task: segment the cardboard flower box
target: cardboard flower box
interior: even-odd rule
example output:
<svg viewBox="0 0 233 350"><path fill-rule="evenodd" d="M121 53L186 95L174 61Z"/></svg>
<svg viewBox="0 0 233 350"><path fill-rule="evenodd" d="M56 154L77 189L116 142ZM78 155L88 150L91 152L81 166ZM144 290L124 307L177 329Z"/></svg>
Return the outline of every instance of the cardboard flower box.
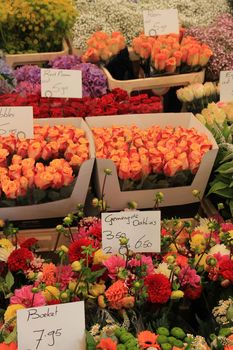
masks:
<svg viewBox="0 0 233 350"><path fill-rule="evenodd" d="M35 64L39 64L47 62L54 59L59 56L61 56L68 55L70 50L67 40L63 40L63 48L61 51L57 52L51 52L35 53L15 54L6 54L5 56L5 60L8 65L12 67L21 66L19 65Z"/></svg>
<svg viewBox="0 0 233 350"><path fill-rule="evenodd" d="M95 180L97 195L100 196L105 174L104 169L108 168L112 170L112 175L107 177L104 193L110 211L121 210L127 207L127 203L135 200L138 204L138 208L153 208L155 193L159 191L163 192L164 196L164 200L160 206L168 206L181 205L198 202L197 198L192 195L192 190L199 190L201 197L204 195L205 189L218 151L218 147L212 134L196 119L192 113L168 113L162 114L123 115L121 116L109 116L85 118L90 128L97 127L128 126L135 125L143 129L147 128L153 125L159 125L160 127L171 126L175 127L181 126L185 128L195 128L200 134L204 133L212 144L212 149L206 152L203 157L200 165L191 185L175 187L150 189L146 190L122 191L121 189L116 167L113 161L109 159L96 159L96 178Z"/></svg>
<svg viewBox="0 0 233 350"><path fill-rule="evenodd" d="M108 82L108 86L109 90L116 88L120 88L126 90L129 94L133 91L154 89L157 95L163 95L168 92L171 87L181 86L185 86L189 84L198 83L203 83L205 76L205 69L198 72L187 73L162 76L156 77L144 78L128 80L118 80L114 79L108 70L104 66L102 68L107 78Z"/></svg>
<svg viewBox="0 0 233 350"><path fill-rule="evenodd" d="M34 120L34 124L55 126L53 125L71 125L84 130L85 131L85 135L89 142L89 159L83 162L80 167L74 185L71 195L67 198L39 204L27 205L23 205L11 207L0 207L0 215L1 219L18 220L27 220L51 218L62 217L75 210L77 204L84 204L85 202L88 190L94 162L94 145L91 133L85 121L81 118L67 118L63 119L59 118L44 119Z"/></svg>

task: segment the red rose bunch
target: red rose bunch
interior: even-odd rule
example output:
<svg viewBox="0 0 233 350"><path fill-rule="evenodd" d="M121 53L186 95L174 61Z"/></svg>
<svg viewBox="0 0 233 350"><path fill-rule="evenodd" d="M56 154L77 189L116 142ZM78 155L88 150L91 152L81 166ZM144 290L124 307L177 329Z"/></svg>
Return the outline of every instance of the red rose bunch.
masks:
<svg viewBox="0 0 233 350"><path fill-rule="evenodd" d="M161 98L154 96L150 97L146 94L138 94L140 95L130 97L125 91L117 88L111 92L101 97L97 98L86 97L78 99L46 98L35 95L27 94L23 97L16 94L6 94L0 96L0 106L33 106L33 110L34 118L49 118L82 117L102 115L130 114L147 113L155 113L162 112L162 105Z"/></svg>

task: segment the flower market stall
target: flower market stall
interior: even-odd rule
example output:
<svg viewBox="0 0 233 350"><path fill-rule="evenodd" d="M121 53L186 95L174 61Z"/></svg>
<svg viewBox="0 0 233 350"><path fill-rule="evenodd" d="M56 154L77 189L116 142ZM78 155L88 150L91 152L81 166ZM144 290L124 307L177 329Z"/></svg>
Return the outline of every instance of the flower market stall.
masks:
<svg viewBox="0 0 233 350"><path fill-rule="evenodd" d="M189 0L94 0L12 0L0 2L0 350L52 350L233 350L233 72L232 57L233 1Z"/></svg>

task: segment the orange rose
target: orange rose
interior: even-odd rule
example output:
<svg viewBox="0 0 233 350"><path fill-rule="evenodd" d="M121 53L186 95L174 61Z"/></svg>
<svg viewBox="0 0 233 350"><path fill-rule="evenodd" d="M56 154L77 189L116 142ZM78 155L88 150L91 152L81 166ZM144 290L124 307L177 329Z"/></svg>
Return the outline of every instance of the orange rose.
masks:
<svg viewBox="0 0 233 350"><path fill-rule="evenodd" d="M88 62L97 63L100 59L99 52L94 48L88 48L86 52L82 55L82 58L83 62Z"/></svg>
<svg viewBox="0 0 233 350"><path fill-rule="evenodd" d="M130 164L129 159L125 157L126 158L122 158L119 166L119 176L122 180L127 179L131 178L130 177Z"/></svg>
<svg viewBox="0 0 233 350"><path fill-rule="evenodd" d="M11 161L12 164L21 164L22 162L22 157L16 154L14 154Z"/></svg>
<svg viewBox="0 0 233 350"><path fill-rule="evenodd" d="M163 164L162 157L152 157L150 161L150 163L152 167L153 172L158 173L162 172L163 166Z"/></svg>
<svg viewBox="0 0 233 350"><path fill-rule="evenodd" d="M192 46L194 47L190 47L188 51L187 62L188 65L194 67L192 66L197 66L199 62L199 48L196 46Z"/></svg>
<svg viewBox="0 0 233 350"><path fill-rule="evenodd" d="M61 158L59 159L55 159L50 162L50 166L51 166L57 170L62 170L64 166L70 165L69 164L65 159Z"/></svg>
<svg viewBox="0 0 233 350"><path fill-rule="evenodd" d="M64 184L63 177L61 173L57 172L54 174L53 175L53 179L51 187L55 189L60 189Z"/></svg>
<svg viewBox="0 0 233 350"><path fill-rule="evenodd" d="M70 184L74 179L73 172L72 168L68 165L64 165L61 171L63 178L64 186L66 186Z"/></svg>
<svg viewBox="0 0 233 350"><path fill-rule="evenodd" d="M166 61L167 59L165 54L164 54L158 53L160 54L155 55L154 59L154 63L155 69L159 71L163 71L165 69Z"/></svg>
<svg viewBox="0 0 233 350"><path fill-rule="evenodd" d="M23 171L27 169L34 169L35 161L35 159L30 158L26 158L22 160L22 171Z"/></svg>
<svg viewBox="0 0 233 350"><path fill-rule="evenodd" d="M19 187L18 185L18 181L16 180L7 180L3 182L2 183L2 190L5 194L8 199L16 199L17 197Z"/></svg>
<svg viewBox="0 0 233 350"><path fill-rule="evenodd" d="M182 170L182 162L180 160L176 159L171 159L173 160L170 160L165 164L164 169L164 174L167 176L174 176L178 171Z"/></svg>
<svg viewBox="0 0 233 350"><path fill-rule="evenodd" d="M213 53L208 47L207 49L201 50L199 58L199 64L201 67L205 67L207 64L210 58L213 54Z"/></svg>
<svg viewBox="0 0 233 350"><path fill-rule="evenodd" d="M18 196L25 196L29 187L29 181L25 176L21 176L19 179L19 185Z"/></svg>
<svg viewBox="0 0 233 350"><path fill-rule="evenodd" d="M33 158L33 159L37 160L41 157L42 151L42 147L40 142L35 141L31 143L30 143L28 147L28 151L27 153L29 158Z"/></svg>
<svg viewBox="0 0 233 350"><path fill-rule="evenodd" d="M17 155L21 156L22 158L26 158L28 155L28 142L26 141L18 141L17 145L16 150Z"/></svg>
<svg viewBox="0 0 233 350"><path fill-rule="evenodd" d="M50 187L52 187L51 186L53 182L53 174L49 173L51 172L44 171L42 172L38 172L36 175L35 173L34 182L37 188L44 190Z"/></svg>
<svg viewBox="0 0 233 350"><path fill-rule="evenodd" d="M13 164L8 167L9 171L8 173L11 180L19 179L21 175L22 166L18 164Z"/></svg>
<svg viewBox="0 0 233 350"><path fill-rule="evenodd" d="M141 164L139 161L132 161L130 164L130 169L131 177L133 180L137 180L141 178L142 165Z"/></svg>
<svg viewBox="0 0 233 350"><path fill-rule="evenodd" d="M83 161L82 157L78 156L79 155L75 155L73 156L72 156L70 161L69 164L70 166L76 168L80 167L80 165L81 165Z"/></svg>
<svg viewBox="0 0 233 350"><path fill-rule="evenodd" d="M44 160L48 160L52 158L52 149L50 144L46 144L41 151L41 158Z"/></svg>
<svg viewBox="0 0 233 350"><path fill-rule="evenodd" d="M4 164L6 161L8 154L9 156L9 151L7 149L1 148L0 149L0 164Z"/></svg>
<svg viewBox="0 0 233 350"><path fill-rule="evenodd" d="M166 72L170 73L174 73L176 69L176 61L175 57L172 57L167 60L166 61L166 66L165 68Z"/></svg>
<svg viewBox="0 0 233 350"><path fill-rule="evenodd" d="M25 176L27 178L28 182L28 186L31 187L33 186L34 182L34 178L35 174L34 169L32 169L28 168L30 169L25 169L23 172L23 176Z"/></svg>
<svg viewBox="0 0 233 350"><path fill-rule="evenodd" d="M37 164L36 162L35 169L36 173L44 172L45 171L45 167L43 163L39 162Z"/></svg>
<svg viewBox="0 0 233 350"><path fill-rule="evenodd" d="M181 65L182 53L181 51L175 51L173 54L174 58L175 56L176 62L176 66L179 67Z"/></svg>

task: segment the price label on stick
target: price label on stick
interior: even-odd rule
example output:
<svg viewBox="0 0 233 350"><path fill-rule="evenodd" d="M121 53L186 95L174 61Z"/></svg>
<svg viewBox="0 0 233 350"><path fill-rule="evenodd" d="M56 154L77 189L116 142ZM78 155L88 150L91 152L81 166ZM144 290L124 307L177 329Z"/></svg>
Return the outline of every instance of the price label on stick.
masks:
<svg viewBox="0 0 233 350"><path fill-rule="evenodd" d="M33 125L33 107L31 106L22 107L20 106L18 107L4 106L0 108L0 136L8 136L9 134L13 134L19 138L34 138Z"/></svg>
<svg viewBox="0 0 233 350"><path fill-rule="evenodd" d="M119 253L123 255L126 253L125 248L120 245L120 238L126 237L125 238L129 239L128 246L131 251L140 253L147 252L160 252L160 238L161 234L160 215L161 217L160 211L122 211L124 212L110 213L102 213L102 244L104 252L108 254Z"/></svg>
<svg viewBox="0 0 233 350"><path fill-rule="evenodd" d="M75 70L53 69L41 69L41 96L44 97L68 98L82 98L82 72L79 70Z"/></svg>
<svg viewBox="0 0 233 350"><path fill-rule="evenodd" d="M25 309L17 311L17 322L18 344L18 350L47 350L51 349L60 350L86 350L85 335L85 325L84 302L78 302L54 305Z"/></svg>
<svg viewBox="0 0 233 350"><path fill-rule="evenodd" d="M144 29L145 35L152 36L165 35L173 33L178 34L179 34L179 26L178 13L177 9L167 9L165 10L147 10L143 11Z"/></svg>
<svg viewBox="0 0 233 350"><path fill-rule="evenodd" d="M221 71L220 74L220 101L223 102L232 102L233 100L233 71Z"/></svg>

